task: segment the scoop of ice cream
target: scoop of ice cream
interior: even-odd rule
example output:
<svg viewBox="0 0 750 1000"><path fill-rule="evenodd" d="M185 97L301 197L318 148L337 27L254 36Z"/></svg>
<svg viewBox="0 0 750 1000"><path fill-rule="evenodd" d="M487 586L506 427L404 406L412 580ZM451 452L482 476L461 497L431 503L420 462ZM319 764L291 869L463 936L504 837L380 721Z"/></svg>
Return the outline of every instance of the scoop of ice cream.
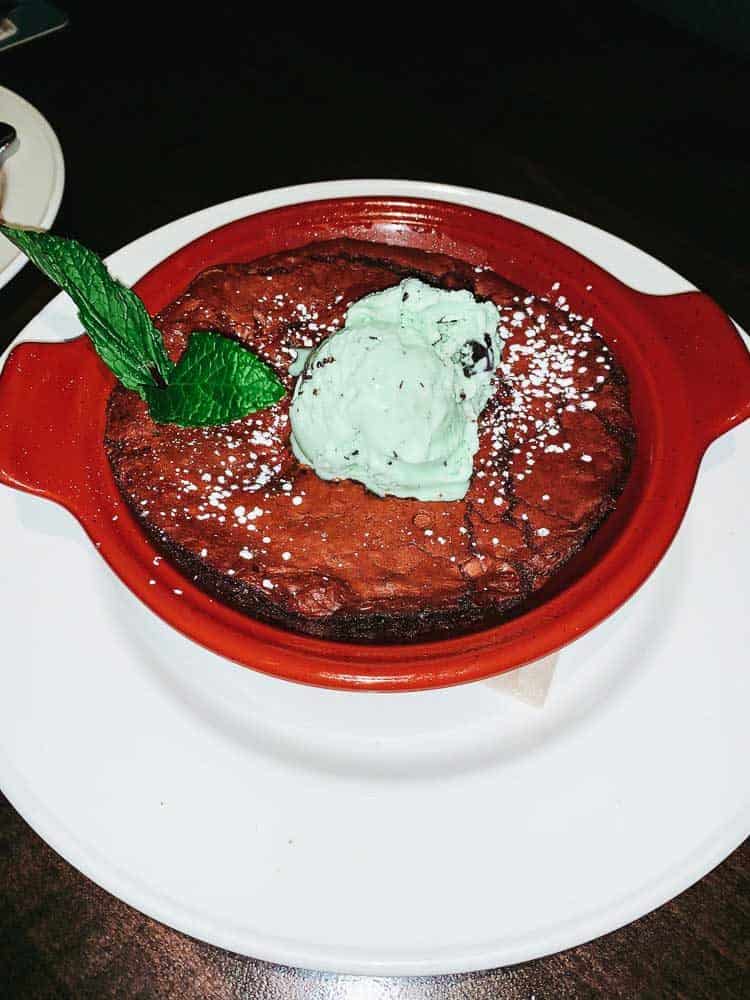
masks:
<svg viewBox="0 0 750 1000"><path fill-rule="evenodd" d="M499 314L492 302L478 302L468 290L450 291L429 286L417 279L406 279L397 286L367 296L349 307L344 327L326 339L306 357L291 403L292 449L300 462L311 467L323 479L354 479L381 496L413 497L425 501L462 499L468 490L478 443L477 419L492 393L492 378L501 354L501 341L497 333Z"/></svg>

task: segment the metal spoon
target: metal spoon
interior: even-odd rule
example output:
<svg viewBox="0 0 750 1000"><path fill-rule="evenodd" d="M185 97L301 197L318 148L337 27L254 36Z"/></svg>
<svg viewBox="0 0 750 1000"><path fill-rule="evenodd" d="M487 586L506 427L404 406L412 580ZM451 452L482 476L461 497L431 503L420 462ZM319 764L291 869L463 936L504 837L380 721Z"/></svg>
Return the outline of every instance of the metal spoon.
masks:
<svg viewBox="0 0 750 1000"><path fill-rule="evenodd" d="M15 128L11 125L4 122L0 122L0 164L9 155L14 152L17 144L17 134Z"/></svg>

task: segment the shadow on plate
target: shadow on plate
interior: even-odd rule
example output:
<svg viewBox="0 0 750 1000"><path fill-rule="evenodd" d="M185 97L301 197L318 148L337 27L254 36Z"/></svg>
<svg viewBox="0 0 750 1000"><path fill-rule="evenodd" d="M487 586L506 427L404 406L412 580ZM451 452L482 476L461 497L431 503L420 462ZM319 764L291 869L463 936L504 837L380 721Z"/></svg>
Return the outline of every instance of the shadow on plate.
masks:
<svg viewBox="0 0 750 1000"><path fill-rule="evenodd" d="M430 691L401 693L363 693L318 689L273 678L236 665L198 646L156 618L105 569L103 596L120 632L132 643L134 668L146 671L151 682L156 682L164 697L177 701L197 725L234 744L243 753L262 754L282 766L317 770L346 779L421 780L432 777L443 780L514 761L560 744L594 717L616 708L619 698L653 666L654 655L676 622L688 558L687 523L660 569L621 611L561 652L552 690L543 709L531 707L483 682Z"/></svg>

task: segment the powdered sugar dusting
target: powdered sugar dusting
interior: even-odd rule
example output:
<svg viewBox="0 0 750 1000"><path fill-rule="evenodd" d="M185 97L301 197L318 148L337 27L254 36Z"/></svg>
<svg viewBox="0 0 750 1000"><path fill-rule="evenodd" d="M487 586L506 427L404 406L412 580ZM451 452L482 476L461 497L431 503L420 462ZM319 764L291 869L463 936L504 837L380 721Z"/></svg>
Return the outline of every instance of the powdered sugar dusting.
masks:
<svg viewBox="0 0 750 1000"><path fill-rule="evenodd" d="M564 455L572 445L565 438L564 414L594 411L597 405L594 395L601 385L601 366L608 361L608 350L593 329L593 321L571 311L565 296L557 295L554 304L529 294L501 307L500 335L506 345L496 376L501 385L502 404L493 410L491 459L478 475L490 475L489 486L496 488L495 505L502 505L508 498L507 484L512 480L521 485L532 474L539 455ZM592 342L596 344L597 352L595 362L582 363ZM553 294L560 289L557 281L552 287ZM561 321L560 312L567 314Z"/></svg>

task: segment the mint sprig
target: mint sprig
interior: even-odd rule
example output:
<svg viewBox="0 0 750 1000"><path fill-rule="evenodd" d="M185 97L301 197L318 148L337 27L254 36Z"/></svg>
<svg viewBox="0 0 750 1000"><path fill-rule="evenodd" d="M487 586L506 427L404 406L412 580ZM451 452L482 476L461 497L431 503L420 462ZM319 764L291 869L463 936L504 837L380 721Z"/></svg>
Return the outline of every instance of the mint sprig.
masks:
<svg viewBox="0 0 750 1000"><path fill-rule="evenodd" d="M284 388L270 367L239 343L210 330L193 333L180 361L175 365L166 353L162 339L139 296L111 276L102 261L92 252L76 241L47 233L0 224L0 232L10 240L47 276L71 297L77 307L80 320L98 354L125 387L136 392L148 403L151 416L156 422L169 422L187 426L204 426L228 423L277 401L284 395Z"/></svg>

